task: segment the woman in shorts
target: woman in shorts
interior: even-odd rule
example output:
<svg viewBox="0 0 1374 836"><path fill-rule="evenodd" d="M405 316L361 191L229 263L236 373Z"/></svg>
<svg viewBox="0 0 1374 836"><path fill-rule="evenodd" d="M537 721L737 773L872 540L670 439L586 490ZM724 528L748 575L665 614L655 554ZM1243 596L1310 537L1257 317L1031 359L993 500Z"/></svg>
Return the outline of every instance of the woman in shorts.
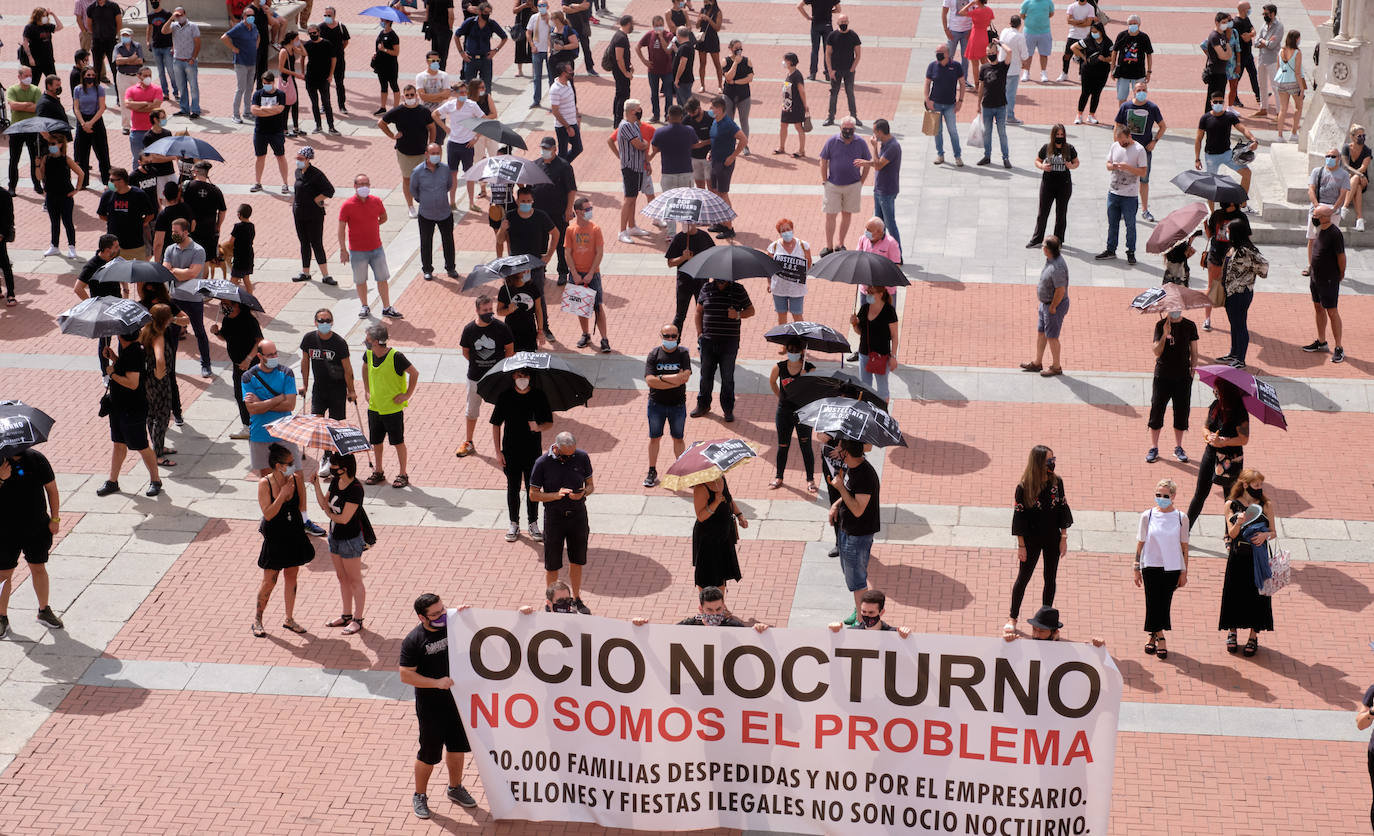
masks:
<svg viewBox="0 0 1374 836"><path fill-rule="evenodd" d="M355 456L330 453L328 460L329 472L332 478L327 493L320 483L318 474L311 472L310 480L314 487L318 504L330 521L327 544L340 587L343 614L325 625L329 627L342 627L344 635L352 635L362 630L366 594L362 574L361 556L365 548L362 526L363 515L361 509L364 496L363 484L356 478L357 465Z"/></svg>

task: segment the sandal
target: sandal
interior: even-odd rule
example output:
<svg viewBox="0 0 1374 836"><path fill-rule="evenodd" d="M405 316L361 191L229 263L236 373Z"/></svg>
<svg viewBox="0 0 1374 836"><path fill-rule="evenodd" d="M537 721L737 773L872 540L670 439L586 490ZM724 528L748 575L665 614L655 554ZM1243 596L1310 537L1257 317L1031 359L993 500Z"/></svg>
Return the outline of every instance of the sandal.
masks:
<svg viewBox="0 0 1374 836"><path fill-rule="evenodd" d="M360 632L363 628L363 619L355 618L343 629L342 634L347 635L352 635Z"/></svg>
<svg viewBox="0 0 1374 836"><path fill-rule="evenodd" d="M1149 655L1154 655L1157 650L1157 636L1155 633L1151 633L1148 641L1144 646L1144 652Z"/></svg>
<svg viewBox="0 0 1374 836"><path fill-rule="evenodd" d="M784 481L780 478L775 478L769 482L769 490L775 490L781 487Z"/></svg>
<svg viewBox="0 0 1374 836"><path fill-rule="evenodd" d="M1234 654L1238 651L1237 634L1235 630L1232 630L1227 632L1226 643L1226 648L1228 653Z"/></svg>
<svg viewBox="0 0 1374 836"><path fill-rule="evenodd" d="M784 155L787 153L785 149L779 148L777 149L773 149L772 153L775 155Z"/></svg>
<svg viewBox="0 0 1374 836"><path fill-rule="evenodd" d="M403 474L397 476L395 480L393 480L392 485L393 488L404 488L410 486L410 481L407 475Z"/></svg>
<svg viewBox="0 0 1374 836"><path fill-rule="evenodd" d="M814 480L809 480L807 483L807 489L809 493L814 494L818 494L818 489L816 484Z"/></svg>
<svg viewBox="0 0 1374 836"><path fill-rule="evenodd" d="M1247 657L1252 657L1257 653L1258 647L1258 640L1256 635L1252 635L1245 644L1243 651L1243 655Z"/></svg>
<svg viewBox="0 0 1374 836"><path fill-rule="evenodd" d="M288 618L283 622L282 626L286 629L298 634L303 634L307 632L306 628L300 625L292 618Z"/></svg>
<svg viewBox="0 0 1374 836"><path fill-rule="evenodd" d="M165 455L157 460L157 464L161 467L175 467L178 463Z"/></svg>
<svg viewBox="0 0 1374 836"><path fill-rule="evenodd" d="M13 307L18 305L16 297L12 296L7 296L6 303L7 307Z"/></svg>
<svg viewBox="0 0 1374 836"><path fill-rule="evenodd" d="M1040 376L1045 377L1049 377L1061 375L1063 372L1062 368L1058 366L1050 366L1040 372Z"/></svg>
<svg viewBox="0 0 1374 836"><path fill-rule="evenodd" d="M352 620L352 615L346 613L329 622L327 622L325 626L334 628L347 626Z"/></svg>
<svg viewBox="0 0 1374 836"><path fill-rule="evenodd" d="M253 622L251 627L252 635L259 638L266 637L267 634L263 626L260 618L256 618Z"/></svg>
<svg viewBox="0 0 1374 836"><path fill-rule="evenodd" d="M380 484L386 481L385 475L380 471L374 471L364 482L365 485L375 485Z"/></svg>
<svg viewBox="0 0 1374 836"><path fill-rule="evenodd" d="M1165 645L1165 640L1162 636L1158 638L1158 650L1156 655L1159 660L1166 660L1168 657L1168 651Z"/></svg>
<svg viewBox="0 0 1374 836"><path fill-rule="evenodd" d="M798 159L805 159L805 155L799 152L792 152L791 157Z"/></svg>
<svg viewBox="0 0 1374 836"><path fill-rule="evenodd" d="M1038 362L1034 362L1030 363L1023 363L1018 366L1023 370L1029 372L1038 372L1043 369L1043 365Z"/></svg>

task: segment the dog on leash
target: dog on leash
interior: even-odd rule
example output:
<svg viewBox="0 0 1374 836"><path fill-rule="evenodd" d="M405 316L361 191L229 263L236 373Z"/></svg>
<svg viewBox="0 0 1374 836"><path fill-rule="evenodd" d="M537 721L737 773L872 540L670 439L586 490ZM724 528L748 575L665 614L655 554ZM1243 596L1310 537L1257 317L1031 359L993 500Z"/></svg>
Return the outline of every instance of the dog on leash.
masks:
<svg viewBox="0 0 1374 836"><path fill-rule="evenodd" d="M232 262L234 246L233 239L222 242L218 246L218 259L207 264L206 278L215 279L215 270L219 271L222 279L230 280L229 271L229 266Z"/></svg>

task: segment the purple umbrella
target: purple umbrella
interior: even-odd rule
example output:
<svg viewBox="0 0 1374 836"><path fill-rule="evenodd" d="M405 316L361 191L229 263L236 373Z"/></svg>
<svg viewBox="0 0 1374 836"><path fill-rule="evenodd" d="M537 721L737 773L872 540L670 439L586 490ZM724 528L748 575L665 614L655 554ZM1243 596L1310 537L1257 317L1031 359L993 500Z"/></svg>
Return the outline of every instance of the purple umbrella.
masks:
<svg viewBox="0 0 1374 836"><path fill-rule="evenodd" d="M1208 385L1214 385L1217 379L1225 380L1235 386L1241 391L1245 407L1251 416L1266 424L1286 430L1287 424L1275 390L1271 385L1242 370L1226 365L1209 365L1198 368L1199 380Z"/></svg>

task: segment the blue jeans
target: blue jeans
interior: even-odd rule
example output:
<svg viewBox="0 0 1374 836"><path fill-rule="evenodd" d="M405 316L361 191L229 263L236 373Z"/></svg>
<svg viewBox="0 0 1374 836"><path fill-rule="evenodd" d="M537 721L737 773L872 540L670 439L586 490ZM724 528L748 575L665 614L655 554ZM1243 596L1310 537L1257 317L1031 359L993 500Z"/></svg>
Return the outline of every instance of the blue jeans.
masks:
<svg viewBox="0 0 1374 836"><path fill-rule="evenodd" d="M938 156L944 156L944 145L943 136L947 131L951 140L953 155L957 158L961 158L961 146L959 138L955 103L944 104L937 102L933 102L933 110L941 115L943 122L943 129L935 134L935 144Z"/></svg>
<svg viewBox="0 0 1374 836"><path fill-rule="evenodd" d="M983 106L982 111L982 117L984 129L984 157L991 157L993 125L995 121L1003 161L1009 159L1009 150L1006 131L1006 106L998 107Z"/></svg>
<svg viewBox="0 0 1374 836"><path fill-rule="evenodd" d="M650 72L648 76L650 92L652 115L653 120L657 121L661 117L666 118L666 109L673 104L674 96L670 76L666 74L658 74ZM660 94L663 102L662 111L660 111Z"/></svg>
<svg viewBox="0 0 1374 836"><path fill-rule="evenodd" d="M851 593L867 588L867 570L870 558L874 535L850 535L841 528L837 529L837 544L839 552L839 560L847 588Z"/></svg>
<svg viewBox="0 0 1374 836"><path fill-rule="evenodd" d="M952 38L947 41L947 47L949 59L954 61L956 46L961 54L959 60L963 62L966 79L969 71L969 63L967 53L967 48L971 30L967 30L962 32L952 31Z"/></svg>
<svg viewBox="0 0 1374 836"><path fill-rule="evenodd" d="M493 72L492 60L489 56L465 62L462 69L462 78L468 81L480 77L488 90L491 89Z"/></svg>
<svg viewBox="0 0 1374 836"><path fill-rule="evenodd" d="M143 142L146 131L138 130L132 130L129 136L129 144L132 160L130 168L137 167L143 148ZM157 198L161 199L160 193Z"/></svg>
<svg viewBox="0 0 1374 836"><path fill-rule="evenodd" d="M533 94L532 103L537 106L541 101L541 89L544 73L548 58L548 52L532 52L532 59L533 85ZM551 81L554 76L551 75Z"/></svg>
<svg viewBox="0 0 1374 836"><path fill-rule="evenodd" d="M861 355L859 361L859 368L860 380L863 385L876 393L884 400L889 400L889 372L875 373L866 370L866 356Z"/></svg>
<svg viewBox="0 0 1374 836"><path fill-rule="evenodd" d="M1015 100L1016 94L1019 84L1019 70L1013 65L1008 71L1006 83L1006 117L1009 122L1015 120Z"/></svg>
<svg viewBox="0 0 1374 836"><path fill-rule="evenodd" d="M675 85L676 100L678 105L685 109L687 105L687 101L692 98L692 84L689 83Z"/></svg>
<svg viewBox="0 0 1374 836"><path fill-rule="evenodd" d="M721 382L720 402L722 410L727 414L732 413L735 402L735 368L739 344L738 340L718 340L702 337L699 342L701 381L699 385L698 408L708 409L711 405L716 373L719 371Z"/></svg>
<svg viewBox="0 0 1374 836"><path fill-rule="evenodd" d="M558 147L558 155L570 163L583 152L582 135L582 125L576 125L573 136L569 137L566 128L556 126L555 131Z"/></svg>
<svg viewBox="0 0 1374 836"><path fill-rule="evenodd" d="M1253 299L1253 290L1247 290L1240 293L1228 294L1225 298L1225 306L1231 330L1231 344L1230 355L1239 360L1243 365L1250 340L1248 329L1248 311Z"/></svg>
<svg viewBox="0 0 1374 836"><path fill-rule="evenodd" d="M186 113L199 114L198 64L186 61L173 59L172 70L174 80L179 89L178 101L181 109Z"/></svg>
<svg viewBox="0 0 1374 836"><path fill-rule="evenodd" d="M895 215L895 195L875 191L873 194L875 211L875 216L883 221L887 234L891 235L900 248L901 240L897 227Z"/></svg>
<svg viewBox="0 0 1374 836"><path fill-rule="evenodd" d="M1136 245L1136 218L1139 201L1138 197L1125 197L1109 192L1107 206L1108 231L1106 247L1107 251L1116 251L1118 239L1119 222L1124 220L1126 228L1126 252L1134 252Z"/></svg>
<svg viewBox="0 0 1374 836"><path fill-rule="evenodd" d="M153 52L159 76L159 83L164 93L176 99L174 87L169 86L169 73L172 73L171 66L173 62L173 49L169 47L153 48Z"/></svg>

